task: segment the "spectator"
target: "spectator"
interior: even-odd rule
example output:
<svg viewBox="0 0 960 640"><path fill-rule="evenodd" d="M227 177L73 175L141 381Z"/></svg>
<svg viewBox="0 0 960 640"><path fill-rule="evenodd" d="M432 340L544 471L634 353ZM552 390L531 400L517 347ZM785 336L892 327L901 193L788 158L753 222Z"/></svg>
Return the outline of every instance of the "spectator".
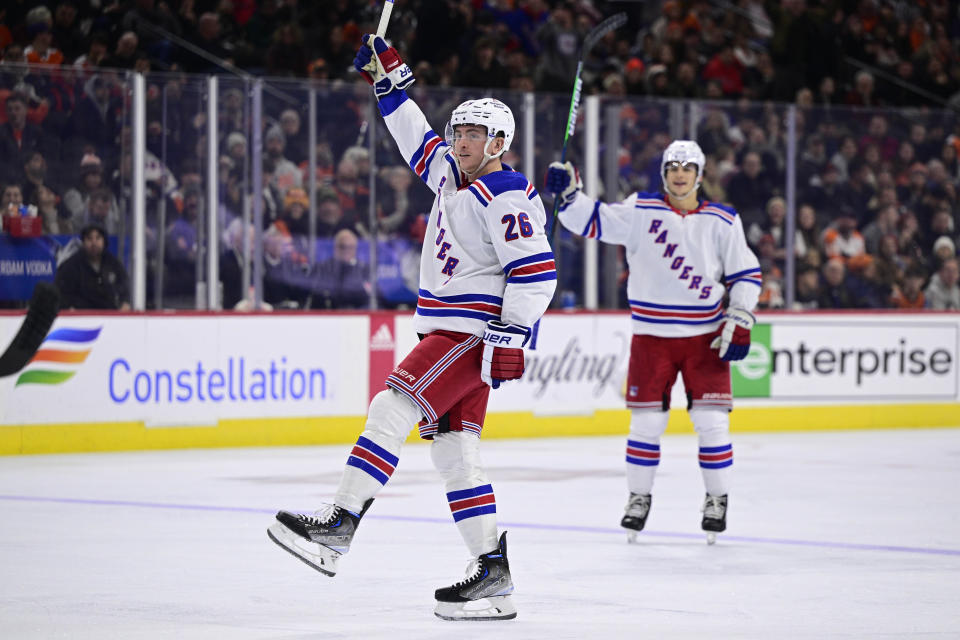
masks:
<svg viewBox="0 0 960 640"><path fill-rule="evenodd" d="M366 213L369 200L369 190L367 186L359 182L359 168L356 162L345 154L338 165L335 180L334 187L340 202L341 207L346 217L355 224L359 222L360 217Z"/></svg>
<svg viewBox="0 0 960 640"><path fill-rule="evenodd" d="M822 283L817 301L817 309L847 309L856 307L850 291L845 282L846 270L844 263L840 258L835 257L826 261L822 268Z"/></svg>
<svg viewBox="0 0 960 640"><path fill-rule="evenodd" d="M818 178L823 172L828 162L825 143L822 136L814 134L809 136L806 140L805 148L800 158L799 165L797 169L797 183L800 188L803 189L809 186L814 178Z"/></svg>
<svg viewBox="0 0 960 640"><path fill-rule="evenodd" d="M925 268L927 264L927 258L923 250L923 238L916 215L912 211L908 210L901 214L898 224L898 241L899 249L898 254L904 256L909 266L917 268Z"/></svg>
<svg viewBox="0 0 960 640"><path fill-rule="evenodd" d="M279 120L279 125L284 134L286 143L284 154L291 162L298 165L307 160L307 137L301 130L301 117L295 109L286 109L281 114Z"/></svg>
<svg viewBox="0 0 960 640"><path fill-rule="evenodd" d="M275 307L294 308L302 308L306 306L310 284L308 274L309 264L294 251L293 240L282 221L270 227L263 235L264 249L264 266L263 297L265 301Z"/></svg>
<svg viewBox="0 0 960 640"><path fill-rule="evenodd" d="M846 285L853 299L855 308L867 308L872 309L885 308L889 306L890 290L879 280L876 263L873 257L867 254L862 254L852 258L848 261L849 267L849 274L846 280Z"/></svg>
<svg viewBox="0 0 960 640"><path fill-rule="evenodd" d="M844 261L850 258L865 253L866 249L863 237L856 228L856 221L852 215L842 214L836 219L834 224L825 231L823 241L824 251L827 258L837 257Z"/></svg>
<svg viewBox="0 0 960 640"><path fill-rule="evenodd" d="M926 234L923 250L925 255L932 255L936 253L936 243L942 238L949 240L955 245L954 234L954 225L952 213L948 205L939 207L932 217L929 228L929 233ZM939 267L939 263L931 265L931 271L936 271Z"/></svg>
<svg viewBox="0 0 960 640"><path fill-rule="evenodd" d="M812 310L817 308L820 296L819 279L819 275L817 267L809 264L803 264L798 267L797 276L797 283L793 308L795 310Z"/></svg>
<svg viewBox="0 0 960 640"><path fill-rule="evenodd" d="M250 223L246 227L246 234L243 222L239 217L230 222L224 234L224 248L219 261L219 274L222 287L222 309L234 309L245 297L243 283L244 255L245 249L251 257L254 237L254 227Z"/></svg>
<svg viewBox="0 0 960 640"><path fill-rule="evenodd" d="M221 28L217 14L212 12L203 12L195 23L186 20L184 32L190 42L210 56L217 60L232 63L232 43L223 41L220 36ZM183 70L194 73L215 73L222 72L223 66L211 61L205 57L191 51L181 50L180 61Z"/></svg>
<svg viewBox="0 0 960 640"><path fill-rule="evenodd" d="M35 208L32 209L24 203L23 191L19 184L13 183L4 185L0 199L0 215L28 215L33 216L37 215Z"/></svg>
<svg viewBox="0 0 960 640"><path fill-rule="evenodd" d="M879 106L879 101L875 93L875 82L873 74L865 70L861 70L855 75L853 88L848 92L844 101L848 105L854 106L871 107Z"/></svg>
<svg viewBox="0 0 960 640"><path fill-rule="evenodd" d="M922 270L916 269L911 269L906 272L903 281L902 286L895 288L891 299L892 303L895 308L904 310L909 309L917 310L926 308L926 302L923 289L923 285L926 280L926 275Z"/></svg>
<svg viewBox="0 0 960 640"><path fill-rule="evenodd" d="M22 175L22 169L30 153L38 151L45 155L48 147L46 137L38 126L27 121L28 99L22 92L13 92L7 97L6 104L7 122L0 126L0 156L3 160L0 164L0 182L20 182Z"/></svg>
<svg viewBox="0 0 960 640"><path fill-rule="evenodd" d="M34 200L34 195L37 189L43 186L47 186L47 163L43 155L40 151L30 151L25 155L26 160L23 166L23 196L26 201L30 201Z"/></svg>
<svg viewBox="0 0 960 640"><path fill-rule="evenodd" d="M849 166L850 174L846 182L840 185L838 192L838 201L834 205L846 214L853 216L858 224L865 221L867 215L869 202L874 196L875 191L871 184L873 180L873 176L869 167L862 159L856 158Z"/></svg>
<svg viewBox="0 0 960 640"><path fill-rule="evenodd" d="M85 225L94 224L104 229L108 235L118 235L121 230L121 222L120 213L115 198L108 188L101 187L92 191L87 201L87 205L83 213L78 219L80 224Z"/></svg>
<svg viewBox="0 0 960 640"><path fill-rule="evenodd" d="M774 193L772 185L762 172L763 168L760 155L755 152L748 152L743 158L742 171L731 178L727 186L727 192L731 202L738 211L742 218L744 226L748 228L751 224L761 222L763 215L763 210L767 202Z"/></svg>
<svg viewBox="0 0 960 640"><path fill-rule="evenodd" d="M818 269L821 263L821 231L815 209L809 204L801 204L797 214L794 248L797 260Z"/></svg>
<svg viewBox="0 0 960 640"><path fill-rule="evenodd" d="M720 172L716 158L713 156L706 156L706 160L701 185L701 192L705 200L718 203L724 203L729 201L727 194L720 176Z"/></svg>
<svg viewBox="0 0 960 640"><path fill-rule="evenodd" d="M195 302L196 264L198 247L197 243L198 235L197 225L202 204L202 193L200 187L189 183L183 190L182 209L165 230L166 235L164 265L165 269L164 287L164 295L168 297L167 304L174 307L193 307Z"/></svg>
<svg viewBox="0 0 960 640"><path fill-rule="evenodd" d="M332 237L339 231L343 229L352 229L356 234L356 218L354 214L346 215L341 206L341 201L336 192L324 188L318 195L317 216L317 237Z"/></svg>
<svg viewBox="0 0 960 640"><path fill-rule="evenodd" d="M104 186L103 177L103 168L99 157L94 154L90 153L84 155L79 165L79 180L77 184L66 191L63 198L63 202L66 216L75 220L82 220L89 206L89 200L92 193ZM116 203L114 198L111 208L116 208ZM119 217L119 210L113 217Z"/></svg>
<svg viewBox="0 0 960 640"><path fill-rule="evenodd" d="M541 53L536 75L538 89L548 91L569 91L569 86L578 62L578 44L580 37L575 27L573 13L568 5L560 4L553 9L548 20L541 24L536 33L536 38L541 49Z"/></svg>
<svg viewBox="0 0 960 640"><path fill-rule="evenodd" d="M73 0L61 0L55 7L53 18L52 33L52 41L56 42L63 54L65 60L70 61L74 60L84 52L85 48L86 36L83 29L77 22L78 10Z"/></svg>
<svg viewBox="0 0 960 640"><path fill-rule="evenodd" d="M950 258L942 263L939 269L931 278L930 282L924 291L926 308L936 310L960 310L960 286L958 286L958 277L960 277L960 270L958 270L958 262L956 258Z"/></svg>
<svg viewBox="0 0 960 640"><path fill-rule="evenodd" d="M247 143L246 136L242 133L238 131L234 131L226 137L226 153L233 163L235 168L240 168L244 167L247 153Z"/></svg>
<svg viewBox="0 0 960 640"><path fill-rule="evenodd" d="M120 36L117 42L114 52L106 56L100 63L101 67L133 70L136 62L142 52L139 49L139 39L134 31L127 31Z"/></svg>
<svg viewBox="0 0 960 640"><path fill-rule="evenodd" d="M295 23L288 23L280 26L273 34L273 43L266 52L266 66L268 75L284 77L301 77L305 76L309 60L306 48L303 43L303 33Z"/></svg>
<svg viewBox="0 0 960 640"><path fill-rule="evenodd" d="M89 145L100 159L106 159L111 168L115 166L117 156L116 143L121 130L118 109L119 105L111 98L109 85L101 74L91 76L85 83L83 95L78 102L69 121L67 154L76 158L82 158L83 154L82 149Z"/></svg>
<svg viewBox="0 0 960 640"><path fill-rule="evenodd" d="M859 141L859 149L865 149L870 145L876 145L880 154L881 159L886 162L892 160L897 152L898 142L896 138L889 134L889 123L886 117L880 114L876 114L871 117L867 132Z"/></svg>
<svg viewBox="0 0 960 640"><path fill-rule="evenodd" d="M106 249L106 231L95 223L83 227L80 233L82 248L57 267L55 283L60 292L62 309L103 309L130 310L129 298L128 277L123 264Z"/></svg>
<svg viewBox="0 0 960 640"><path fill-rule="evenodd" d="M888 204L877 210L874 220L869 223L863 230L862 234L865 246L865 251L870 254L878 254L882 238L888 235L896 233L897 224L899 215L897 208L894 204Z"/></svg>
<svg viewBox="0 0 960 640"><path fill-rule="evenodd" d="M764 236L769 236L772 245L770 258L774 260L776 265L782 268L786 253L785 246L785 237L786 203L783 198L776 196L768 201L765 208L766 212L766 219L761 223L752 223L747 233L747 239L753 247L757 247Z"/></svg>
<svg viewBox="0 0 960 640"><path fill-rule="evenodd" d="M36 208L38 214L42 219L43 233L55 235L69 233L72 226L61 214L59 206L59 198L48 186L40 185L33 192L32 199L28 202Z"/></svg>
<svg viewBox="0 0 960 640"><path fill-rule="evenodd" d="M46 6L38 6L28 12L26 17L27 31L31 38L31 44L25 48L24 55L27 62L32 64L58 66L64 63L63 53L52 45L53 39L52 29L53 23L52 14Z"/></svg>
<svg viewBox="0 0 960 640"><path fill-rule="evenodd" d="M480 38L475 43L470 61L463 68L458 79L457 85L476 89L506 87L510 83L507 71L496 58L497 48L495 42L488 38Z"/></svg>
<svg viewBox="0 0 960 640"><path fill-rule="evenodd" d="M944 235L937 238L932 247L932 255L931 264L935 266L938 270L943 263L950 259L957 258L956 247L954 241L948 236Z"/></svg>
<svg viewBox="0 0 960 640"><path fill-rule="evenodd" d="M333 255L330 259L321 262L316 265L311 275L314 293L312 297L311 308L333 309L356 309L369 307L371 286L368 280L369 266L359 262L357 258L358 238L351 230L344 229L336 233L333 239L334 246Z"/></svg>
<svg viewBox="0 0 960 640"><path fill-rule="evenodd" d="M899 248L895 233L891 233L882 237L879 243L877 254L874 256L876 265L878 280L891 290L895 289L902 281L908 266L906 259L898 253Z"/></svg>
<svg viewBox="0 0 960 640"><path fill-rule="evenodd" d="M744 87L743 78L744 67L735 56L731 43L725 42L721 48L706 65L701 75L704 81L717 80L725 97L730 98L739 97L743 92Z"/></svg>
<svg viewBox="0 0 960 640"><path fill-rule="evenodd" d="M837 169L839 176L839 180L844 183L849 177L849 166L859 152L856 140L851 136L844 136L837 151L830 157L830 164Z"/></svg>
<svg viewBox="0 0 960 640"><path fill-rule="evenodd" d="M293 238L297 250L306 255L307 251L307 239L309 232L309 218L308 220L309 199L305 190L299 187L294 187L289 190L284 198L283 209L280 218Z"/></svg>
<svg viewBox="0 0 960 640"><path fill-rule="evenodd" d="M73 68L84 73L81 79L86 80L107 56L109 41L107 35L101 32L91 34L86 52L75 59L73 63Z"/></svg>
<svg viewBox="0 0 960 640"><path fill-rule="evenodd" d="M136 34L139 44L149 56L167 65L173 61L172 45L168 39L162 35L163 31L169 32L176 36L182 36L181 24L171 12L166 2L157 3L153 0L136 0L133 5L124 15L120 23L120 28L125 32L132 32ZM160 32L152 26L163 30Z"/></svg>
<svg viewBox="0 0 960 640"><path fill-rule="evenodd" d="M295 164L285 157L284 153L286 146L286 137L281 128L276 125L267 130L264 142L266 159L272 168L269 175L271 185L277 190L282 198L290 188L302 186L302 175Z"/></svg>

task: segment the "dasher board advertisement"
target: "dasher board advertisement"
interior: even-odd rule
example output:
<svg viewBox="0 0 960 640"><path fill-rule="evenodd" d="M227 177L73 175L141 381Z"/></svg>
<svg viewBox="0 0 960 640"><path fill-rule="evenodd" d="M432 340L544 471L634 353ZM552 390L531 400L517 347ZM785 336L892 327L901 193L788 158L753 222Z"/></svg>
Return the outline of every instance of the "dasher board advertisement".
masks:
<svg viewBox="0 0 960 640"><path fill-rule="evenodd" d="M3 424L35 424L142 421L149 426L214 424L221 418L363 415L367 405L368 335L369 319L365 316L224 315L176 316L68 316L58 317L36 357L21 372L0 381L0 414ZM3 335L13 335L20 318L0 317Z"/></svg>

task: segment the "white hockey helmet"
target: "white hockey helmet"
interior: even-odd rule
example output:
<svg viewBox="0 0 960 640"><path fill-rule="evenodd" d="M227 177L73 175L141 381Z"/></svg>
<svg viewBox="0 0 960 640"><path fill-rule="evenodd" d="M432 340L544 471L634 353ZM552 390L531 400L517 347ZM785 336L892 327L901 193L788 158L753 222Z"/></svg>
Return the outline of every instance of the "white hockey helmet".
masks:
<svg viewBox="0 0 960 640"><path fill-rule="evenodd" d="M701 148L694 140L676 140L669 145L663 153L661 165L661 177L666 191L677 197L682 198L690 194L673 194L669 189L666 178L668 165L675 162L685 165L690 164L695 165L697 175L695 184L693 189L696 190L701 185L705 160L705 156Z"/></svg>
<svg viewBox="0 0 960 640"><path fill-rule="evenodd" d="M486 159L491 159L499 157L509 149L515 133L515 122L512 112L506 104L494 98L483 98L472 100L467 100L453 110L447 129L448 144L452 141L453 128L462 125L473 125L485 127L487 131L488 141L484 148ZM502 132L505 143L500 152L494 155L487 155L487 149L490 143Z"/></svg>

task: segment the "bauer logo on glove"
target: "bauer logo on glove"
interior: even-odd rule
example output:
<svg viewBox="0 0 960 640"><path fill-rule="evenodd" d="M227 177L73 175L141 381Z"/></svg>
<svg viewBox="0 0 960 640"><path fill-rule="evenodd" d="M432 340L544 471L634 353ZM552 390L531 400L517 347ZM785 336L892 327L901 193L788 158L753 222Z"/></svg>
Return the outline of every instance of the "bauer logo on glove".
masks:
<svg viewBox="0 0 960 640"><path fill-rule="evenodd" d="M395 48L389 46L382 37L367 34L362 37L362 43L354 60L354 67L374 89L376 96L380 98L398 89L404 89L414 82L415 78L409 66L403 62Z"/></svg>
<svg viewBox="0 0 960 640"><path fill-rule="evenodd" d="M483 336L483 348L481 368L481 380L496 390L502 382L520 378L524 371L524 353L523 348L530 336L530 328L494 321L489 321Z"/></svg>
<svg viewBox="0 0 960 640"><path fill-rule="evenodd" d="M740 308L730 307L725 315L724 323L721 329L721 333L712 341L710 346L719 350L718 355L721 360L732 361L741 360L746 357L750 349L750 333L756 319L749 311Z"/></svg>

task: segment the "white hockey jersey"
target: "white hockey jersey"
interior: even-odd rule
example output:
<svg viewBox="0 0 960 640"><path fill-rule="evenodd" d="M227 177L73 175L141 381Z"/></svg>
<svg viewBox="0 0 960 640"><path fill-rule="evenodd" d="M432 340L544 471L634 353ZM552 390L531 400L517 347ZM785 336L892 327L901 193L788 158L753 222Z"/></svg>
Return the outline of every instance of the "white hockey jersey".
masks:
<svg viewBox="0 0 960 640"><path fill-rule="evenodd" d="M574 201L558 214L562 224L576 234L614 244L624 245L630 273L627 288L634 333L666 337L687 337L713 332L722 321L724 293L729 290L730 305L750 310L755 308L760 294L761 272L757 258L747 245L741 221L735 210L724 205L701 201L697 209L683 214L672 207L662 194L635 193L622 202L609 204L597 201L580 192Z"/></svg>
<svg viewBox="0 0 960 640"><path fill-rule="evenodd" d="M395 91L379 100L380 111L403 156L413 170L436 195L430 213L421 256L418 301L414 327L422 335L440 329L482 335L487 321L494 320L530 327L541 317L551 301L556 285L554 257L544 230L546 214L537 191L524 175L507 167L468 183L457 167L450 147L431 128L419 107L402 91Z"/></svg>

